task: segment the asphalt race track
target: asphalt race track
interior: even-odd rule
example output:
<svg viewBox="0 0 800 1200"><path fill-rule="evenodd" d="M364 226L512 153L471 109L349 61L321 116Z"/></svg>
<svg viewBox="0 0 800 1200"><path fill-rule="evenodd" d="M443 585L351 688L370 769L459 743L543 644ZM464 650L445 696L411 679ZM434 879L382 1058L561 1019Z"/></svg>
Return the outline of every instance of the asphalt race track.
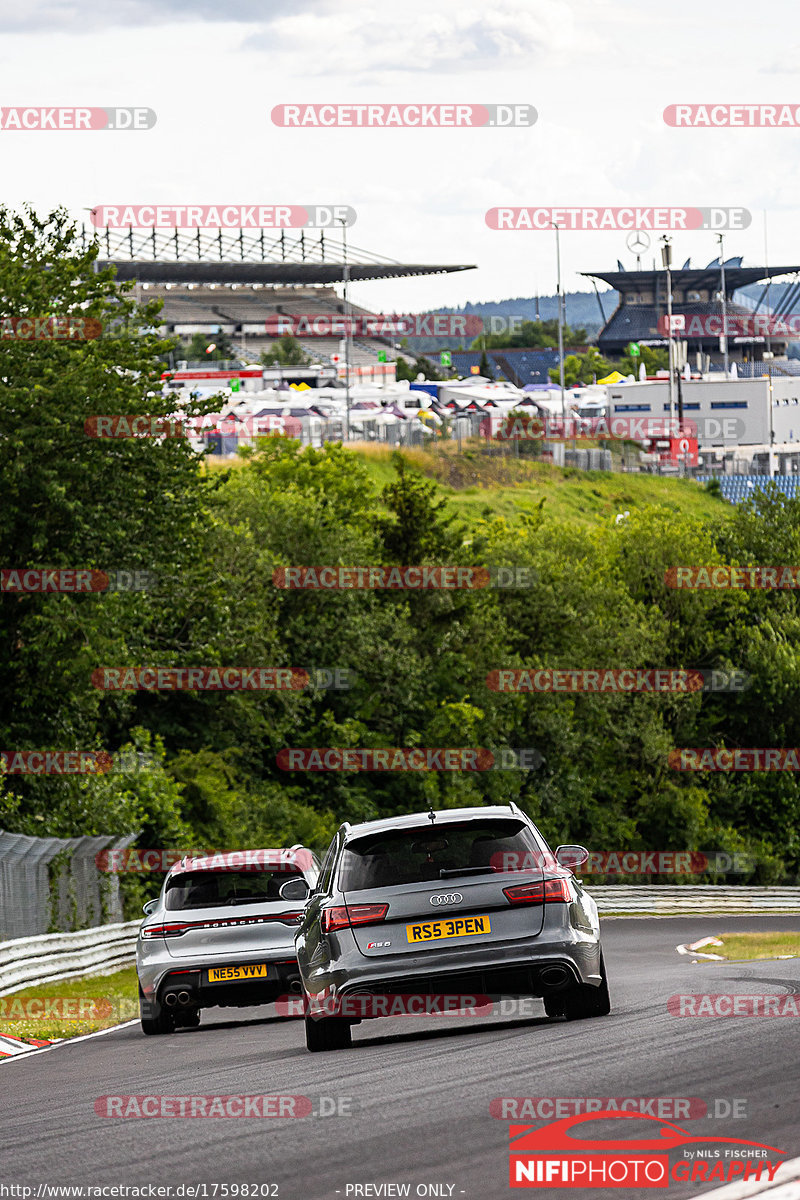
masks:
<svg viewBox="0 0 800 1200"><path fill-rule="evenodd" d="M279 1200L379 1195L377 1190L355 1191L352 1185L409 1183L411 1197L422 1184L449 1185L431 1194L476 1199L508 1196L508 1123L489 1115L491 1099L506 1096L574 1097L665 1096L746 1100L746 1118L676 1121L701 1135L743 1138L776 1145L791 1159L800 1155L798 1020L787 1017L677 1018L666 1011L669 995L689 992L800 993L800 959L757 963L695 965L675 952L675 945L727 930L799 928L798 917L607 919L602 925L613 1007L610 1017L569 1023L534 1019L409 1017L366 1022L355 1028L351 1050L312 1055L305 1050L302 1021L263 1015L262 1010L210 1010L199 1029L145 1039L135 1024L102 1036L0 1064L0 1156L5 1184L277 1184ZM122 1119L97 1116L94 1099L105 1094L207 1095L303 1094L311 1098L315 1114L301 1119ZM719 1186L672 1183L667 1195L687 1196ZM321 1095L341 1104L341 1115L317 1116ZM594 1189L592 1198L631 1196L631 1190ZM591 1134L607 1137L611 1121ZM636 1136L627 1122L617 1122L629 1137Z"/></svg>

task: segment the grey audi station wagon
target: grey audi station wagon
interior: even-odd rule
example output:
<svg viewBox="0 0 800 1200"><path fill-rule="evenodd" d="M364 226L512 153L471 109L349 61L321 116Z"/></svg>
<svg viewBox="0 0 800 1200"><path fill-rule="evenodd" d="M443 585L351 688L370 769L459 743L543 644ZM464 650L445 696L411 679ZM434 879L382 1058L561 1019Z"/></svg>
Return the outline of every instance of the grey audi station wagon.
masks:
<svg viewBox="0 0 800 1200"><path fill-rule="evenodd" d="M577 1019L609 1014L610 1000L602 952L597 907L573 872L589 855L581 846L561 846L553 853L534 824L515 804L505 807L480 807L423 812L338 828L294 938L305 997L306 1040L309 1051L338 1050L351 1044L351 1026L365 1017L387 1014L375 998L447 995L542 997L547 1016Z"/></svg>

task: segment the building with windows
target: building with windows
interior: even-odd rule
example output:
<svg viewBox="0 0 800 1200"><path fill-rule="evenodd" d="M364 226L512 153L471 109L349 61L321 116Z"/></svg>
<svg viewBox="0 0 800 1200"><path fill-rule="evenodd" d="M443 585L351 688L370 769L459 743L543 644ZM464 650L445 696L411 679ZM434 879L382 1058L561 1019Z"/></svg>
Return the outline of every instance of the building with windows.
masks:
<svg viewBox="0 0 800 1200"><path fill-rule="evenodd" d="M689 364L704 372L722 366L723 356L720 337L727 332L729 361L745 364L761 363L765 357L785 358L789 341L800 339L800 315L788 311L800 294L800 281L785 290L778 307L769 309L769 281L780 276L795 275L800 279L800 266L743 267L741 257L727 259L722 265L717 258L703 268L693 268L690 261L671 271L673 314L684 318L685 330L673 332L673 340L686 340ZM625 271L619 262L617 271L583 272L586 277L605 282L619 293L619 303L598 336L598 346L603 356L618 358L632 341L644 346L667 347L667 272L663 269ZM734 295L749 284L764 284L755 304L743 297L736 303ZM726 321L723 327L723 273Z"/></svg>

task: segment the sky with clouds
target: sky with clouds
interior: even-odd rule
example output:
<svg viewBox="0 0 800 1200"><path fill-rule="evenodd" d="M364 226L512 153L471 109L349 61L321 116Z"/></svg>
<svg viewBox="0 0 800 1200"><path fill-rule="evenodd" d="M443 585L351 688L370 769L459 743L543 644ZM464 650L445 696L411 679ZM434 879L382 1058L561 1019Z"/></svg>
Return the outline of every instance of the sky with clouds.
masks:
<svg viewBox="0 0 800 1200"><path fill-rule="evenodd" d="M673 129L664 124L663 109L671 103L773 103L800 106L800 25L794 0L774 0L766 11L740 0L505 0L406 0L399 6L351 0L115 0L107 6L85 0L0 0L1 105L136 105L155 109L158 123L150 131L0 131L4 202L13 208L28 200L41 212L63 203L75 216L99 203L350 204L359 216L349 235L352 245L401 261L476 264L462 275L356 285L352 299L374 310L427 308L555 291L555 248L553 232L493 231L485 225L485 210L498 205L742 205L754 215L749 229L726 236L725 252L758 264L764 261L765 212L770 263L794 264L800 257L800 129ZM274 126L270 114L277 103L528 103L540 114L531 128L425 129L291 129ZM564 232L561 237L564 289L586 289L579 271L635 265L621 232ZM718 253L712 232L676 233L674 259L704 265Z"/></svg>

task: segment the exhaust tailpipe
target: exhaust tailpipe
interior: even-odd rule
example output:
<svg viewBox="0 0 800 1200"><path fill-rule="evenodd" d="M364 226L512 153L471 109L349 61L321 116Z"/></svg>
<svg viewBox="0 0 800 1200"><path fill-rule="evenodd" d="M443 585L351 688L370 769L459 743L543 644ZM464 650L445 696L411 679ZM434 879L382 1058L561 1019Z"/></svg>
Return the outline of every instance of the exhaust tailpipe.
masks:
<svg viewBox="0 0 800 1200"><path fill-rule="evenodd" d="M302 991L302 983L299 978L295 977L289 981L289 991L295 994L300 994Z"/></svg>
<svg viewBox="0 0 800 1200"><path fill-rule="evenodd" d="M565 967L558 965L552 965L544 968L540 973L540 980L541 984L550 990L558 990L564 987L570 982L571 978L569 971Z"/></svg>
<svg viewBox="0 0 800 1200"><path fill-rule="evenodd" d="M177 999L178 1003L185 1006L191 1003L191 996L189 992L185 990L181 990L177 995Z"/></svg>
<svg viewBox="0 0 800 1200"><path fill-rule="evenodd" d="M171 1007L175 1006L177 1002L177 996L174 992L170 992L165 995L164 1000L165 1004Z"/></svg>

